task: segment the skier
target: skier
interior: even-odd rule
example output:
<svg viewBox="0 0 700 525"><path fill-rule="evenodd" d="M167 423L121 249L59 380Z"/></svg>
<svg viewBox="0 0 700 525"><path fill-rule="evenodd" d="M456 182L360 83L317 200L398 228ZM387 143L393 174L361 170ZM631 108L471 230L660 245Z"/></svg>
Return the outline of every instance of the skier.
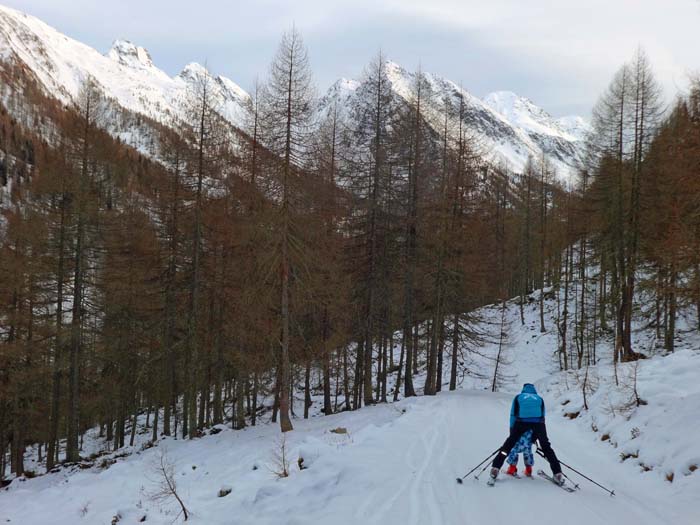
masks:
<svg viewBox="0 0 700 525"><path fill-rule="evenodd" d="M508 455L506 461L509 465L507 470L507 474L513 476L517 476L517 470L518 456L521 452L524 458L525 468L524 472L526 477L532 477L532 467L534 463L534 458L532 452L532 431L528 429L520 438Z"/></svg>
<svg viewBox="0 0 700 525"><path fill-rule="evenodd" d="M548 440L545 422L545 407L543 399L537 393L534 385L527 383L523 387L522 392L513 399L510 415L510 434L501 447L492 463L492 467L490 472L491 482L495 481L502 466L509 452L516 444L522 435L529 430L532 432L532 439L537 441L550 465L555 483L564 485L564 478L561 472L561 466Z"/></svg>

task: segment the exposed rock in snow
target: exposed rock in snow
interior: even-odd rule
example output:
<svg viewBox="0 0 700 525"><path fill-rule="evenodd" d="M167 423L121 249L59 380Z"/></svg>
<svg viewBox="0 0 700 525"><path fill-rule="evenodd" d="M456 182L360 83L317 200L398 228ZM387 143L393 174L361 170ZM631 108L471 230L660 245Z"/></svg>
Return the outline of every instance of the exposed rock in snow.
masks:
<svg viewBox="0 0 700 525"><path fill-rule="evenodd" d="M108 57L124 66L135 68L146 68L155 67L147 50L143 47L137 46L130 42L125 40L116 40L107 54Z"/></svg>

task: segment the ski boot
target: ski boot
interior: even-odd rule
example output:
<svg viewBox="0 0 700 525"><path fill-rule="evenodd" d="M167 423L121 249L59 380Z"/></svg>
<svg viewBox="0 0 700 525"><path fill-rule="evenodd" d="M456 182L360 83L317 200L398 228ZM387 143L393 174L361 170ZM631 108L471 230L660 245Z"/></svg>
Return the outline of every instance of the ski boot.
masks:
<svg viewBox="0 0 700 525"><path fill-rule="evenodd" d="M492 467L489 473L489 478L486 484L492 487L495 483L499 472L499 468Z"/></svg>
<svg viewBox="0 0 700 525"><path fill-rule="evenodd" d="M513 464L510 464L508 468L506 473L511 476L516 477L517 475L517 465Z"/></svg>
<svg viewBox="0 0 700 525"><path fill-rule="evenodd" d="M557 485L562 486L564 485L565 481L564 475L561 472L554 475L553 478L554 481Z"/></svg>
<svg viewBox="0 0 700 525"><path fill-rule="evenodd" d="M525 471L524 472L525 476L531 478L532 476L532 466L529 465L525 467Z"/></svg>

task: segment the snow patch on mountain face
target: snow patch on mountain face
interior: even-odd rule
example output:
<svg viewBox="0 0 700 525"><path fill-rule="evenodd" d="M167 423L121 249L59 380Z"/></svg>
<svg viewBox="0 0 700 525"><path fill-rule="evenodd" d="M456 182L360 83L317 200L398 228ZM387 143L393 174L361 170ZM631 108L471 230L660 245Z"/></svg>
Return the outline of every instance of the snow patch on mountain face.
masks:
<svg viewBox="0 0 700 525"><path fill-rule="evenodd" d="M588 135L592 130L590 123L582 117L574 115L558 118L557 122L562 129L577 140L584 141Z"/></svg>
<svg viewBox="0 0 700 525"><path fill-rule="evenodd" d="M500 91L489 94L483 99L486 104L493 109L504 116L508 121L529 133L533 133L547 135L556 135L561 136L569 140L576 140L576 138L565 131L554 118L544 110L533 103L528 99L509 91Z"/></svg>

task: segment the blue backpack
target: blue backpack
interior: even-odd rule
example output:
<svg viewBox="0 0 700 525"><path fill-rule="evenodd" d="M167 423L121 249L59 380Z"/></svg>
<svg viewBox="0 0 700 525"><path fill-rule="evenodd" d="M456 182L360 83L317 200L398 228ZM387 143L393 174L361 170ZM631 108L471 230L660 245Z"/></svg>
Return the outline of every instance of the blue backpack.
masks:
<svg viewBox="0 0 700 525"><path fill-rule="evenodd" d="M510 418L510 426L512 427L516 421L531 423L543 422L545 417L545 408L543 399L537 393L534 385L528 383L523 386L522 392L514 398L511 409Z"/></svg>

